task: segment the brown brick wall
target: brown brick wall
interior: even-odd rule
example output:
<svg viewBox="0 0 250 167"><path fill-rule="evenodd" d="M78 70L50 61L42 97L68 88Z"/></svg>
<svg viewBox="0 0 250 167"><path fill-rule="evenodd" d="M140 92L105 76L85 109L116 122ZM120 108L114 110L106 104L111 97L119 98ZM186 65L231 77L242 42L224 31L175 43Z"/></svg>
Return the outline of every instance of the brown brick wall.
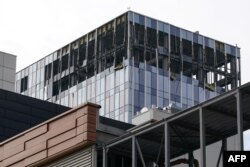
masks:
<svg viewBox="0 0 250 167"><path fill-rule="evenodd" d="M45 163L45 162L64 154L64 153L72 151L77 148L86 146L92 144L96 141L96 117L100 106L90 103L88 103L73 109L47 121L14 137L1 143L0 144L0 167L15 166L22 167L29 166L33 164Z"/></svg>

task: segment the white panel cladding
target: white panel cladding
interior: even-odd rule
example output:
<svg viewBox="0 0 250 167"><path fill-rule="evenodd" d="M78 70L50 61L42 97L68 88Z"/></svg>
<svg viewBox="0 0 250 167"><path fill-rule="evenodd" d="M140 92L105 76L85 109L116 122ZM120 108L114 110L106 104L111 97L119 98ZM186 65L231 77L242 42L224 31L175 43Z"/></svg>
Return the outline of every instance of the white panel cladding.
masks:
<svg viewBox="0 0 250 167"><path fill-rule="evenodd" d="M88 147L90 148L87 148L67 156L46 166L44 167L93 167L93 163L92 158L93 160L92 153L92 147Z"/></svg>

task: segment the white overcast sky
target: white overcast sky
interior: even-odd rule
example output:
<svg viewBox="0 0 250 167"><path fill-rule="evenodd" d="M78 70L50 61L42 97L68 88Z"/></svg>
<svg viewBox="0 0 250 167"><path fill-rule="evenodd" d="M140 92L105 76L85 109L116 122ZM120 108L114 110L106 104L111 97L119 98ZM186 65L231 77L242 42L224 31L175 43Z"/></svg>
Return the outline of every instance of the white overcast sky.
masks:
<svg viewBox="0 0 250 167"><path fill-rule="evenodd" d="M241 48L242 76L242 83L250 82L250 76L248 73L250 70L250 23L249 19L250 15L250 0L155 0L0 0L0 51L17 55L17 71L18 71L83 35L112 19L126 11L128 7L133 11L155 18L192 31L198 31L202 34L233 45L237 45ZM244 136L250 141L250 133ZM247 147L250 151L250 143L246 143Z"/></svg>

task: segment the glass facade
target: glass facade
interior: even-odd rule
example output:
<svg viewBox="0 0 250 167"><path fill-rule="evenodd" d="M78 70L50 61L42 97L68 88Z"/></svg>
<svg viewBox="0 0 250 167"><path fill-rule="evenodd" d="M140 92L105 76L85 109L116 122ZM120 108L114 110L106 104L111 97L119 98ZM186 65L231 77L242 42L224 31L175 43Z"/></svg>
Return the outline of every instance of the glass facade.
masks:
<svg viewBox="0 0 250 167"><path fill-rule="evenodd" d="M16 74L16 92L26 95L45 100L72 107L82 104L88 101L102 105L100 115L126 122L130 122L135 113L145 106L150 107L153 105L160 107L164 107L172 103L184 109L204 101L233 88L240 85L240 49L236 47L221 42L177 27L133 12L129 11L71 43L22 70Z"/></svg>

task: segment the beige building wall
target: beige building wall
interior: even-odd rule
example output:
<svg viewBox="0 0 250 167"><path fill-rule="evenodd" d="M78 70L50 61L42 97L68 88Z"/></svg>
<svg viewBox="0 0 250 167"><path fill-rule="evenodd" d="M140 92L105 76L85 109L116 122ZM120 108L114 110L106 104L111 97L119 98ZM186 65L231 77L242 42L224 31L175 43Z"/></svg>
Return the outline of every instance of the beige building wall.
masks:
<svg viewBox="0 0 250 167"><path fill-rule="evenodd" d="M47 165L51 166L55 163L67 164L74 163L73 159L78 156L77 151L81 150L84 152L80 152L80 156L85 155L81 158L90 158L90 167L94 166L94 163L92 161L92 150L89 148L92 148L96 141L96 122L98 111L100 106L91 103L87 103L80 106L72 109L40 124L5 141L0 144L0 167L43 167ZM70 160L70 162L66 162L67 156ZM79 159L79 161L84 162L84 159ZM86 166L83 163L82 166Z"/></svg>

